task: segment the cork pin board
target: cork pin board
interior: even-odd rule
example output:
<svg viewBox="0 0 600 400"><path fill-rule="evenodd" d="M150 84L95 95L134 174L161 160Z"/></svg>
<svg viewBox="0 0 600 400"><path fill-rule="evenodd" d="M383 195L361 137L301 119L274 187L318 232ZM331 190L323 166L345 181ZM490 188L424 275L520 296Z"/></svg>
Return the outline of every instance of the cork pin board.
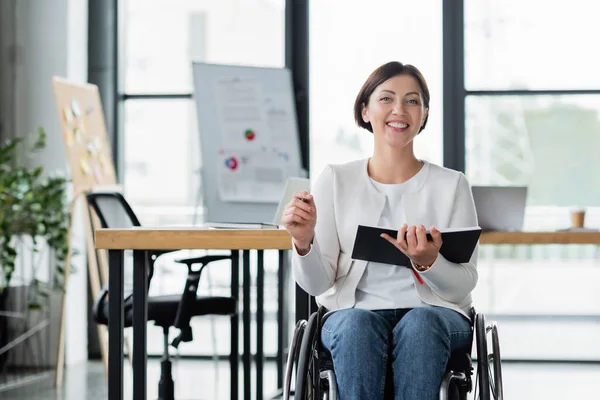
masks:
<svg viewBox="0 0 600 400"><path fill-rule="evenodd" d="M98 87L91 84L77 84L55 77L53 83L56 104L58 108L60 123L75 192L87 191L93 187L116 184L116 179L99 92Z"/></svg>

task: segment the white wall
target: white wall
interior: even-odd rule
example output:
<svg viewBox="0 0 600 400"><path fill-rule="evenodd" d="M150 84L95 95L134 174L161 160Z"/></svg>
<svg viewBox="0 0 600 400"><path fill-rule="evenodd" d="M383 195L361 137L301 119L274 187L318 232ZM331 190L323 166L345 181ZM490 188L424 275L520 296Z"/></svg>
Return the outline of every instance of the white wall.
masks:
<svg viewBox="0 0 600 400"><path fill-rule="evenodd" d="M34 131L41 125L48 133L47 148L33 159L22 156L22 162L28 165L43 165L46 173L67 173L66 156L52 89L51 78L56 75L78 82L85 82L87 77L87 0L2 0L0 4L2 43L3 55L13 47L17 56L13 64L11 57L0 57L0 67L3 93L0 99L4 125L9 129L2 134L6 137L22 136ZM66 363L71 364L87 359L87 284L86 261L83 256L76 260L76 273L71 275L66 298L67 309L66 352ZM76 248L84 250L83 219L75 220L74 232Z"/></svg>

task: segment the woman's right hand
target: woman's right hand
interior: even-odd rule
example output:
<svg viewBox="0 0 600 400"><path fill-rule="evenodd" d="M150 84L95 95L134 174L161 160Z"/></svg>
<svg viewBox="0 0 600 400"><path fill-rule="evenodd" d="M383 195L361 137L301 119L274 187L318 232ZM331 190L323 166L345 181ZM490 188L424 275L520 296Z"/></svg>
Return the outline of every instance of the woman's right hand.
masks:
<svg viewBox="0 0 600 400"><path fill-rule="evenodd" d="M297 248L302 249L308 249L314 238L317 215L315 203L312 195L306 191L297 191L294 195L291 201L287 204L282 217L282 223L285 228L291 235Z"/></svg>

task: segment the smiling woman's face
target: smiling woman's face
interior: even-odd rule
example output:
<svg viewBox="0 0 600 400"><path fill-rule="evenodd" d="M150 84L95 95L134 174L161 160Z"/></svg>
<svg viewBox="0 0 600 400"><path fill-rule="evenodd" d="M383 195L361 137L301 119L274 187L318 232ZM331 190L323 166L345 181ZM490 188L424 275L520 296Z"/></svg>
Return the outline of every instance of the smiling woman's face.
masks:
<svg viewBox="0 0 600 400"><path fill-rule="evenodd" d="M403 74L391 78L379 85L370 96L368 104L362 108L362 120L371 124L376 141L383 140L389 147L404 147L410 143L419 132L425 120L428 111L423 104L422 94L418 81L411 75Z"/></svg>

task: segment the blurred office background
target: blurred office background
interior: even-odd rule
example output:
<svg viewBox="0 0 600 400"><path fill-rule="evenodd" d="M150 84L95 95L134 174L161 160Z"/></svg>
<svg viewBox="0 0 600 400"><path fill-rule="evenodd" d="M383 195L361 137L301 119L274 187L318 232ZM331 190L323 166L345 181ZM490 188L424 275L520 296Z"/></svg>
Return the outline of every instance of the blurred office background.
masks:
<svg viewBox="0 0 600 400"><path fill-rule="evenodd" d="M464 65L465 132L451 132L452 136L464 135L465 171L472 184L529 185L526 227L532 229L557 229L570 226L569 207L588 206L587 224L597 224L600 201L600 63L588 49L591 32L600 31L594 20L596 6L585 0L572 2L568 9L538 1L488 1L464 1L464 60L450 59L447 63ZM201 164L191 89L190 60L277 67L285 66L285 5L283 1L154 1L124 0L121 27L124 123L118 140L124 153L123 171L126 194L149 225L189 223L200 210L197 196L200 180L196 171ZM444 164L443 113L443 1L431 0L419 2L392 1L354 2L330 0L310 3L310 172L314 179L327 163L338 163L368 156L372 151L372 136L354 125L352 111L354 98L367 75L377 66L391 59L413 64L422 70L430 86L432 101L428 128L415 140L418 156L440 164ZM596 247L572 246L531 246L482 249L481 279L476 298L480 310L501 315L504 357L517 359L600 360L600 348L594 339L600 332L594 318L584 319L585 314L600 314L600 304L594 294ZM195 343L189 352L202 352ZM523 315L540 315L534 318L519 318ZM179 285L183 276L173 277ZM532 334L516 335L526 330Z"/></svg>
<svg viewBox="0 0 600 400"><path fill-rule="evenodd" d="M600 63L593 38L600 37L600 4L586 0L555 3L539 0L426 0L316 1L252 0L122 0L92 1L56 0L42 2L19 0L1 10L15 13L15 40L32 44L47 57L56 57L38 34L46 30L61 29L63 43L105 41L113 75L99 79L118 170L127 197L145 225L187 224L202 221L199 136L192 96L191 61L276 67L293 66L286 62L286 22L298 21L285 12L291 3L308 9L308 44L310 176L315 178L326 164L343 162L368 156L372 150L372 135L354 126L352 110L355 95L370 72L384 62L395 60L416 65L427 79L432 97L428 127L415 141L418 157L464 171L472 184L529 186L525 228L552 230L568 227L570 207L587 207L586 226L600 228ZM505 391L510 399L565 398L568 384L584 385L581 393L596 393L600 386L590 378L600 373L600 251L592 245L530 246L485 246L481 246L480 280L474 296L477 309L499 322L502 354L506 367ZM210 332L210 341L182 343L178 354L182 363L203 362L202 377L208 392L225 399L229 380L226 362L213 361L228 354L228 319L193 320L196 331ZM276 354L276 253L267 254L265 352L270 359ZM160 262L150 293L175 293L183 288L186 272L165 259ZM228 294L229 273L212 269L202 289ZM161 355L161 331L149 324L149 355ZM15 70L18 87L40 64L25 64ZM58 27L42 13L51 9L68 16L69 23ZM87 55L75 52L60 55L64 62L85 65ZM266 369L265 391L275 390L275 369ZM94 20L102 17L111 23L100 27ZM89 353L97 356L97 349L90 343ZM79 77L86 81L85 66ZM54 103L45 105L53 113Z"/></svg>

